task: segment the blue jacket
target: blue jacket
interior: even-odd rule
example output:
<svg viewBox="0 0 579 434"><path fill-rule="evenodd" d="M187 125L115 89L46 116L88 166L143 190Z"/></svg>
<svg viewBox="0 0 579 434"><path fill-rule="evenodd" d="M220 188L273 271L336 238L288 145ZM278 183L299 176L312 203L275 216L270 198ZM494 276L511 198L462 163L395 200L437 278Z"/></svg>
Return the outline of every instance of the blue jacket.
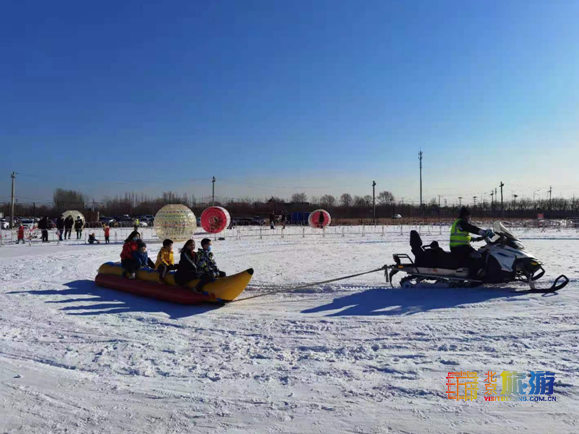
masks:
<svg viewBox="0 0 579 434"><path fill-rule="evenodd" d="M133 252L133 258L139 263L139 267L147 267L148 265L148 253L146 252L141 252L140 250L136 250L138 251Z"/></svg>

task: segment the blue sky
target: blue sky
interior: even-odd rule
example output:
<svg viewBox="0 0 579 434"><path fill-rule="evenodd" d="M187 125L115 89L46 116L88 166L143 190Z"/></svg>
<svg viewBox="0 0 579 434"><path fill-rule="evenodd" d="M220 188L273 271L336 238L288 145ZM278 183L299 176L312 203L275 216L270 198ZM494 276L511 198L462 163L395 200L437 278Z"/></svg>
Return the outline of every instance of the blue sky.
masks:
<svg viewBox="0 0 579 434"><path fill-rule="evenodd" d="M424 199L442 195L450 200L488 193L502 180L507 184L506 194L532 195L538 188L544 196L551 184L556 195L579 195L579 122L579 1L325 1L207 1L2 2L0 13L0 175L0 202L9 196L11 170L21 173L16 186L20 201L49 200L55 187L80 189L95 199L131 191L153 194L170 190L203 196L210 195L212 175L217 177L219 196L288 196L300 190L310 194L370 194L372 180L406 201L419 200L417 151L424 150Z"/></svg>

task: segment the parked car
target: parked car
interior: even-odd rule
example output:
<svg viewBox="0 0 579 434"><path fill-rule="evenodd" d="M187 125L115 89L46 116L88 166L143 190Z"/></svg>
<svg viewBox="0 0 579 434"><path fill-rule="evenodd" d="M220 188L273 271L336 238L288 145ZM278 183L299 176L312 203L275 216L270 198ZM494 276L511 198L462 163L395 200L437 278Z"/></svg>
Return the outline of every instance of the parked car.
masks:
<svg viewBox="0 0 579 434"><path fill-rule="evenodd" d="M396 214L391 217L394 219L402 219L402 216L400 214Z"/></svg>
<svg viewBox="0 0 579 434"><path fill-rule="evenodd" d="M115 219L110 217L101 216L99 219L99 222L105 224L110 225L115 223Z"/></svg>
<svg viewBox="0 0 579 434"><path fill-rule="evenodd" d="M28 218L21 218L19 221L19 223L25 227L25 228L30 229L36 226L36 221L35 223L34 219Z"/></svg>
<svg viewBox="0 0 579 434"><path fill-rule="evenodd" d="M265 219L259 216L253 216L252 219L253 223L251 224L257 225L261 225L259 226L265 225Z"/></svg>
<svg viewBox="0 0 579 434"><path fill-rule="evenodd" d="M10 224L6 219L2 218L1 220L0 218L0 229L8 229Z"/></svg>

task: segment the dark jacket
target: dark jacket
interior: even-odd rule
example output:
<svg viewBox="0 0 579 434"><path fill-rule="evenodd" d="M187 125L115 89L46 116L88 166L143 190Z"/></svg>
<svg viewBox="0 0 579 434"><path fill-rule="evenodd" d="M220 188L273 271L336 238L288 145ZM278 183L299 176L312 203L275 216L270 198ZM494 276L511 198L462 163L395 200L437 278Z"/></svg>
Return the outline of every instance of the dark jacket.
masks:
<svg viewBox="0 0 579 434"><path fill-rule="evenodd" d="M203 248L199 248L197 254L197 267L200 274L204 275L208 275L216 278L219 274L219 270L214 259L213 253L205 250Z"/></svg>
<svg viewBox="0 0 579 434"><path fill-rule="evenodd" d="M57 220L56 225L57 229L60 230L64 229L65 226L64 219L61 218L63 217L59 217Z"/></svg>
<svg viewBox="0 0 579 434"><path fill-rule="evenodd" d="M479 235L481 235L483 231L479 228L467 222L467 220L459 218L459 222L457 224L458 229L461 229L459 230Z"/></svg>
<svg viewBox="0 0 579 434"><path fill-rule="evenodd" d="M41 219L38 224L38 228L42 230L47 230L48 228L48 221L46 217L45 217Z"/></svg>
<svg viewBox="0 0 579 434"><path fill-rule="evenodd" d="M72 229L72 228L74 225L74 219L70 216L65 219L64 224L66 229Z"/></svg>
<svg viewBox="0 0 579 434"><path fill-rule="evenodd" d="M77 219L74 224L75 229L78 230L82 230L83 226L83 221L81 219Z"/></svg>
<svg viewBox="0 0 579 434"><path fill-rule="evenodd" d="M174 277L177 284L181 285L185 285L198 277L197 256L195 252L184 251L181 252L180 257L179 266L176 272Z"/></svg>

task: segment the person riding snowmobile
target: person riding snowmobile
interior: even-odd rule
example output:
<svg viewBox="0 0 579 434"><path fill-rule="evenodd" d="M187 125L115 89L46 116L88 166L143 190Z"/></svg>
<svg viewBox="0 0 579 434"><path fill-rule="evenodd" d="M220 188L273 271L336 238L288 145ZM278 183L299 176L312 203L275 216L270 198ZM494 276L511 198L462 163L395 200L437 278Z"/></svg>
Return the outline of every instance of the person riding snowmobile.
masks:
<svg viewBox="0 0 579 434"><path fill-rule="evenodd" d="M471 246L470 241L480 241L484 238L489 238L494 235L493 231L489 229L481 229L475 226L470 223L471 213L470 209L466 207L462 207L460 211L459 217L452 225L450 231L450 247L452 255L459 263L461 267L467 267L471 269L471 274L480 275L484 266L484 262L481 254ZM471 233L483 237L479 239L472 239Z"/></svg>

